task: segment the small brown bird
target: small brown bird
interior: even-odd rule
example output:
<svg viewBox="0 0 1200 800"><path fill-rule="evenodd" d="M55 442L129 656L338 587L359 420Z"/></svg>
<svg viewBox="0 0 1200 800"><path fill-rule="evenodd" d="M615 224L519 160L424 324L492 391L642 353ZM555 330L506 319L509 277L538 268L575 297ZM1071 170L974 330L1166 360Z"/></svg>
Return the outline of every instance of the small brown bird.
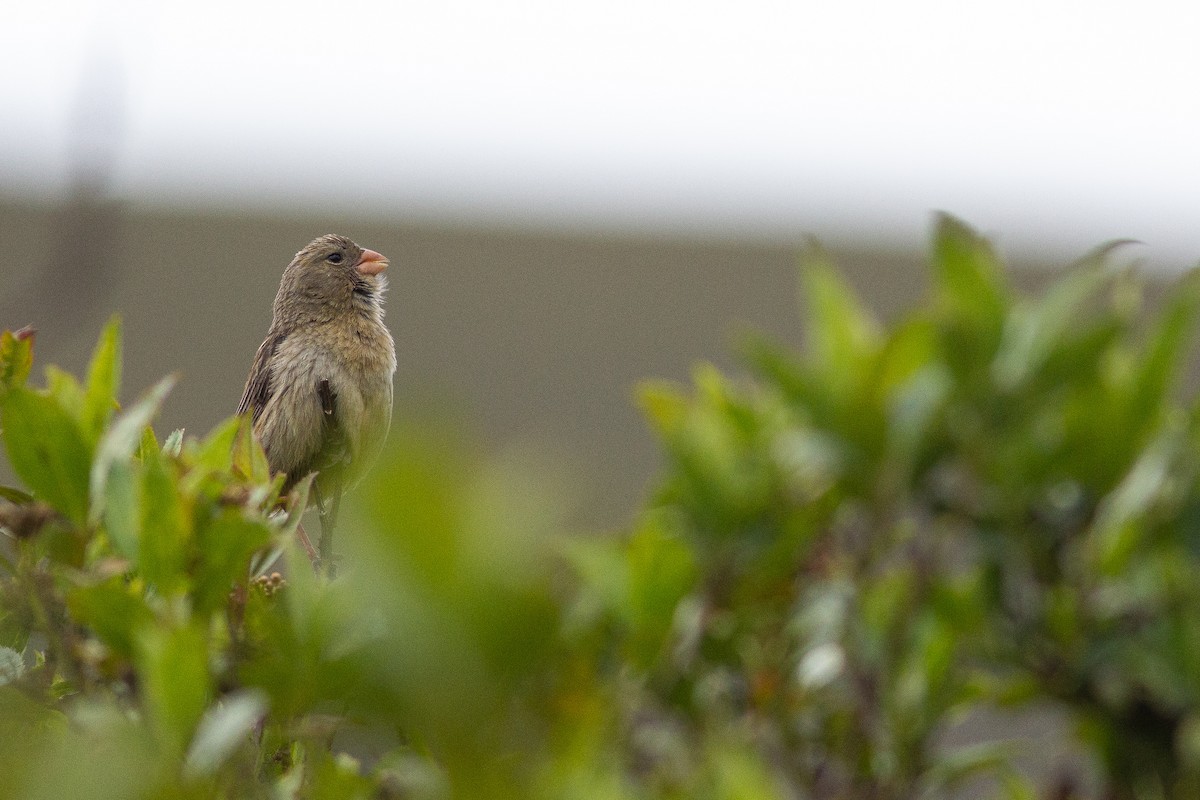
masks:
<svg viewBox="0 0 1200 800"><path fill-rule="evenodd" d="M380 451L390 424L396 362L393 338L383 322L382 296L386 288L387 258L342 236L329 234L316 239L299 251L284 271L274 305L271 326L256 355L236 413L252 412L253 429L264 450L273 473L285 473L284 493L311 472L317 472L313 489L322 524L320 559L330 564L333 529L342 492L358 480Z"/></svg>

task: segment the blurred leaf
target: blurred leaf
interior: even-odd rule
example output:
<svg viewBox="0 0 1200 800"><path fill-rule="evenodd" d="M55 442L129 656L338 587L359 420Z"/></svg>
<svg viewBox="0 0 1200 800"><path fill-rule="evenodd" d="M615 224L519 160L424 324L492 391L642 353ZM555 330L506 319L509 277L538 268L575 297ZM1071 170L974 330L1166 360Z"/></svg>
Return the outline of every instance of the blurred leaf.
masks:
<svg viewBox="0 0 1200 800"><path fill-rule="evenodd" d="M661 435L669 435L678 429L686 415L689 403L680 388L674 384L663 381L647 381L639 384L636 395L639 405Z"/></svg>
<svg viewBox="0 0 1200 800"><path fill-rule="evenodd" d="M1164 433L1147 447L1117 488L1101 502L1096 511L1095 533L1099 566L1103 573L1112 574L1124 569L1130 556L1142 537L1146 535L1143 519L1162 499L1163 490L1171 474L1173 457L1181 445L1179 430L1172 430Z"/></svg>
<svg viewBox="0 0 1200 800"><path fill-rule="evenodd" d="M944 405L953 387L953 379L941 364L930 366L916 373L896 391L889 406L889 429L895 448L906 457L912 457L919 445L927 436L938 412Z"/></svg>
<svg viewBox="0 0 1200 800"><path fill-rule="evenodd" d="M715 745L708 755L715 780L713 797L717 800L770 800L783 797L777 790L775 781L764 761L747 748L731 743Z"/></svg>
<svg viewBox="0 0 1200 800"><path fill-rule="evenodd" d="M175 429L169 434L162 447L163 454L172 457L178 457L181 452L183 441L184 429Z"/></svg>
<svg viewBox="0 0 1200 800"><path fill-rule="evenodd" d="M659 515L650 515L640 524L626 546L629 580L629 608L640 635L651 645L660 643L670 627L678 604L693 587L697 578L698 566L691 550L671 529Z"/></svg>
<svg viewBox="0 0 1200 800"><path fill-rule="evenodd" d="M33 344L32 333L22 336L20 330L16 333L6 330L0 333L0 396L11 386L23 386L31 369L33 358L32 348Z"/></svg>
<svg viewBox="0 0 1200 800"><path fill-rule="evenodd" d="M778 435L771 444L771 453L789 492L792 496L803 501L813 501L830 491L846 470L848 459L845 445L836 437L812 428L798 427Z"/></svg>
<svg viewBox="0 0 1200 800"><path fill-rule="evenodd" d="M627 603L630 576L618 545L606 539L591 539L579 537L566 537L559 544L563 556L581 582L583 591L577 601L586 606L583 613L599 611L627 618L631 610Z"/></svg>
<svg viewBox="0 0 1200 800"><path fill-rule="evenodd" d="M749 335L742 340L741 351L745 361L759 376L778 388L788 399L799 405L807 406L813 404L815 395L818 390L816 383L806 371L792 352L760 335Z"/></svg>
<svg viewBox="0 0 1200 800"><path fill-rule="evenodd" d="M347 754L318 753L315 758L311 775L312 797L316 800L341 800L341 798L370 798L373 788L370 781L361 775L358 761Z"/></svg>
<svg viewBox="0 0 1200 800"><path fill-rule="evenodd" d="M194 459L197 468L211 470L219 473L229 471L233 462L233 448L234 442L242 425L240 417L230 417L217 425L196 448ZM164 453L168 448L164 445Z"/></svg>
<svg viewBox="0 0 1200 800"><path fill-rule="evenodd" d="M910 639L909 650L896 673L896 694L895 703L899 712L918 718L931 707L938 706L933 697L938 693L946 690L953 685L951 672L954 666L956 644L959 634L937 619L932 613L921 611L916 614L917 618L910 626Z"/></svg>
<svg viewBox="0 0 1200 800"><path fill-rule="evenodd" d="M947 214L939 214L936 221L934 240L934 274L939 301L957 314L977 317L980 325L999 330L1008 304L1009 293L990 243L961 221Z"/></svg>
<svg viewBox="0 0 1200 800"><path fill-rule="evenodd" d="M142 536L141 519L142 487L143 478L141 470L128 461L117 460L109 468L104 490L103 521L104 527L116 552L129 561L134 568L138 566L139 542Z"/></svg>
<svg viewBox="0 0 1200 800"><path fill-rule="evenodd" d="M145 685L148 712L161 741L171 753L182 755L186 743L192 739L192 735L206 708L211 687L207 661L208 649L205 634L194 625L175 628L152 628L142 631L137 640L138 662Z"/></svg>
<svg viewBox="0 0 1200 800"><path fill-rule="evenodd" d="M160 759L156 744L136 722L132 721L112 703L95 698L78 704L72 715L70 727L63 725L37 731L40 747L35 751L42 755L26 767L25 791L19 795L26 800L61 800L65 798L87 798L91 800L127 800L144 797L167 796L166 768Z"/></svg>
<svg viewBox="0 0 1200 800"><path fill-rule="evenodd" d="M137 637L154 621L154 616L135 588L118 576L95 584L77 587L68 594L67 602L73 616L81 623L88 626L110 647L126 659L134 656Z"/></svg>
<svg viewBox="0 0 1200 800"><path fill-rule="evenodd" d="M939 320L939 334L945 361L955 374L966 379L967 386L976 391L990 390L982 381L990 377L988 367L995 357L1005 324L1010 292L990 244L961 222L947 215L939 215L934 236L933 270L934 284L934 308Z"/></svg>
<svg viewBox="0 0 1200 800"><path fill-rule="evenodd" d="M195 606L198 612L208 612L224 606L232 586L247 580L250 555L269 541L270 531L263 523L245 518L235 509L227 509L200 527L197 533L197 547L203 558L205 568L198 573L194 586Z"/></svg>
<svg viewBox="0 0 1200 800"><path fill-rule="evenodd" d="M942 793L952 790L969 780L991 772L1005 772L1014 754L1014 747L1009 742L988 742L981 744L959 747L940 757L929 772L928 783L934 796L942 796ZM1010 796L1015 786L1008 789Z"/></svg>
<svg viewBox="0 0 1200 800"><path fill-rule="evenodd" d="M311 473L297 482L287 497L287 515L282 522L278 524L277 533L269 549L260 552L251 560L250 575L258 576L275 564L282 555L290 548L300 548L300 542L297 534L308 505L308 500L312 484L315 479L315 473Z"/></svg>
<svg viewBox="0 0 1200 800"><path fill-rule="evenodd" d="M147 460L142 471L142 507L138 562L145 578L163 594L169 594L183 589L186 585L187 543L191 536L190 513L176 483L176 479L168 465L154 458Z"/></svg>
<svg viewBox="0 0 1200 800"><path fill-rule="evenodd" d="M263 693L253 690L244 690L223 697L218 703L209 708L202 718L189 748L184 765L184 775L192 778L214 774L227 760L238 747L248 743L252 731L266 713L267 701Z"/></svg>
<svg viewBox="0 0 1200 800"><path fill-rule="evenodd" d="M1037 800L1040 796L1030 779L1011 769L1000 770L1000 781L1003 788L1003 793L1002 797L1006 800Z"/></svg>
<svg viewBox="0 0 1200 800"><path fill-rule="evenodd" d="M59 406L52 397L20 386L13 386L0 400L0 418L3 422L5 443L12 468L38 498L44 500L73 522L82 526L87 515L88 477L91 458L90 450L75 420Z"/></svg>
<svg viewBox="0 0 1200 800"><path fill-rule="evenodd" d="M168 376L160 381L143 395L132 407L125 411L101 437L94 462L91 466L89 480L91 499L91 520L94 524L100 520L105 510L106 494L106 484L114 464L129 459L142 440L144 431L158 411L177 380L176 376Z"/></svg>
<svg viewBox="0 0 1200 800"><path fill-rule="evenodd" d="M81 426L86 405L86 394L76 377L50 364L45 370L47 385L45 391L77 424Z"/></svg>
<svg viewBox="0 0 1200 800"><path fill-rule="evenodd" d="M1047 291L1039 301L1017 305L1008 318L1000 348L992 365L992 371L998 385L1004 391L1012 391L1040 369L1065 333L1075 325L1077 316L1086 301L1095 295L1110 276L1103 263L1070 273Z"/></svg>
<svg viewBox="0 0 1200 800"><path fill-rule="evenodd" d="M909 381L916 373L940 367L936 326L931 320L922 316L917 316L898 324L883 344L878 371L879 392L887 394Z"/></svg>
<svg viewBox="0 0 1200 800"><path fill-rule="evenodd" d="M81 419L81 424L85 434L93 445L98 441L116 407L121 378L121 325L118 317L113 317L106 326L95 349L90 364Z"/></svg>
<svg viewBox="0 0 1200 800"><path fill-rule="evenodd" d="M853 376L865 359L873 356L879 345L880 335L877 324L823 254L814 251L805 258L802 273L806 311L806 345L812 358L828 378Z"/></svg>
<svg viewBox="0 0 1200 800"><path fill-rule="evenodd" d="M1172 291L1149 334L1136 379L1132 383L1136 390L1130 411L1133 420L1152 419L1165 400L1169 399L1168 393L1179 372L1182 358L1196 323L1197 312L1200 307L1200 269L1188 274Z"/></svg>
<svg viewBox="0 0 1200 800"><path fill-rule="evenodd" d="M249 415L244 415L239 418L240 422L234 445L232 460L234 469L245 478L255 483L268 483L271 477L268 462L260 444L253 433L253 423Z"/></svg>
<svg viewBox="0 0 1200 800"><path fill-rule="evenodd" d="M803 689L810 690L821 689L841 676L846 666L846 657L844 647L832 642L826 642L815 646L804 652L797 665L795 672L796 681Z"/></svg>
<svg viewBox="0 0 1200 800"><path fill-rule="evenodd" d="M25 670L24 660L19 652L9 647L0 646L0 686L4 686L17 680L22 676Z"/></svg>
<svg viewBox="0 0 1200 800"><path fill-rule="evenodd" d="M152 427L147 426L142 432L142 436L137 455L139 459L145 459L153 454L156 456L161 452L157 439Z"/></svg>
<svg viewBox="0 0 1200 800"><path fill-rule="evenodd" d="M33 496L17 488L5 486L0 486L0 498L16 504L26 504L33 501Z"/></svg>

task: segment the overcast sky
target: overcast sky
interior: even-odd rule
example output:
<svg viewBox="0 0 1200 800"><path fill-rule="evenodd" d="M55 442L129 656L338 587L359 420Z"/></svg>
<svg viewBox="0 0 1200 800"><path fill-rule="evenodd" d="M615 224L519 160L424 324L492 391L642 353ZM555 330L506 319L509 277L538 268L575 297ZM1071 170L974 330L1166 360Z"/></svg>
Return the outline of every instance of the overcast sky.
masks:
<svg viewBox="0 0 1200 800"><path fill-rule="evenodd" d="M1069 253L1110 238L1141 238L1151 259L1168 265L1200 261L1200 6L1178 2L767 2L637 1L290 2L116 3L17 0L6 8L0 62L0 193L54 196L66 186L72 165L101 165L116 193L138 201L251 204L511 224L660 229L723 235L924 237L931 208L952 210L1017 249L1046 243Z"/></svg>

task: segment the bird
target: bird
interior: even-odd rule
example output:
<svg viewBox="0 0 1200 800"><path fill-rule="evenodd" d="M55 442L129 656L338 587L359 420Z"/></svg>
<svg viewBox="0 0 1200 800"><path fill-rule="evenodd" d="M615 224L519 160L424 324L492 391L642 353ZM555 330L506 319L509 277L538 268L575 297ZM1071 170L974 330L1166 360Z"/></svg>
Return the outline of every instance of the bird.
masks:
<svg viewBox="0 0 1200 800"><path fill-rule="evenodd" d="M332 536L341 497L363 474L380 453L390 427L396 359L394 339L382 319L388 258L341 235L329 234L316 238L297 253L283 272L267 335L257 350L236 413L250 414L253 432L263 448L272 475L284 474L281 496L287 494L299 481L316 472L311 491L321 519L321 537L317 554L303 537L315 566L326 564L332 576Z"/></svg>

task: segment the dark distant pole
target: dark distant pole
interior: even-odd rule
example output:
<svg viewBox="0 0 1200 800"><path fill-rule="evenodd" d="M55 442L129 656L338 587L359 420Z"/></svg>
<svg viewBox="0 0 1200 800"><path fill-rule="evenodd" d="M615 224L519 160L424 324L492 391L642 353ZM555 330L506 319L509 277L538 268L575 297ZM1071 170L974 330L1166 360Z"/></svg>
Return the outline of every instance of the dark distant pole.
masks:
<svg viewBox="0 0 1200 800"><path fill-rule="evenodd" d="M38 307L54 309L54 317L75 322L74 330L91 330L80 324L100 308L112 282L123 214L120 204L111 196L113 178L124 133L126 89L126 78L118 55L102 44L85 62L78 90L70 114L67 133L68 193L55 216L52 245L47 251L50 262L45 265L40 287L46 304Z"/></svg>

